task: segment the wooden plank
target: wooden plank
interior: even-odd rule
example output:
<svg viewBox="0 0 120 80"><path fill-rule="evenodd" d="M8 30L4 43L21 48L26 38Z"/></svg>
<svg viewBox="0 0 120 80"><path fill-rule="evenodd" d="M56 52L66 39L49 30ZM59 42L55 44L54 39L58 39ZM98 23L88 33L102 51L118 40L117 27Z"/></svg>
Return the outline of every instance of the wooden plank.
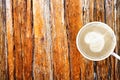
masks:
<svg viewBox="0 0 120 80"><path fill-rule="evenodd" d="M89 3L89 1L83 0L84 1L78 0L66 0L66 20L67 24L66 22L67 26L68 42L69 47L70 61L71 75L71 79L74 80L81 80L88 79L93 80L94 76L93 75L93 62L85 59L78 51L76 47L76 36L79 30L83 25L84 24L88 22L89 22L89 11L92 11L88 9L90 8L88 7L92 8L88 5ZM91 17L92 19L92 16Z"/></svg>
<svg viewBox="0 0 120 80"><path fill-rule="evenodd" d="M77 38L75 38L77 34L77 33L81 27L82 25L82 18L81 20L82 16L81 18L82 14L82 9L80 0L66 0L66 5L65 3L66 7L65 5L66 9L66 21L67 29L67 33L68 37L67 35L68 41L69 50L70 64L70 76L72 80L80 80L82 76L83 80L84 79L83 77L84 73L83 72L85 71L82 71L86 69L83 68L81 71L81 66L84 66L84 62L83 58L84 59L80 54L77 49L75 43L76 45L75 41L76 41L75 39Z"/></svg>
<svg viewBox="0 0 120 80"><path fill-rule="evenodd" d="M114 10L114 0L106 0L105 5L105 14L104 14L106 19L105 23L106 21L106 25L107 24L115 31L114 25L115 25L114 21L115 23L115 19L114 15L115 17ZM115 65L114 67L115 63L115 58L112 56L110 56L107 60L107 64L108 68L107 77L108 80L116 80L114 74L115 76Z"/></svg>
<svg viewBox="0 0 120 80"><path fill-rule="evenodd" d="M92 12L90 13L90 9L92 5L92 0L90 5L90 1L82 0L82 19L83 19L83 25L89 22L90 17L92 18L93 16L89 16L91 14L92 15ZM92 10L91 10L92 11Z"/></svg>
<svg viewBox="0 0 120 80"><path fill-rule="evenodd" d="M115 23L115 30L116 31L117 43L116 52L119 56L120 54L120 0L115 0L114 4L116 5L115 8L115 21L116 25ZM115 80L120 80L120 61L116 59L115 60Z"/></svg>
<svg viewBox="0 0 120 80"><path fill-rule="evenodd" d="M88 0L90 1L84 0L82 0L82 12L83 24L87 24L86 23L94 21L94 14L93 16L94 10L94 0Z"/></svg>
<svg viewBox="0 0 120 80"><path fill-rule="evenodd" d="M13 0L13 28L14 32L13 30L14 35L13 33L14 38L13 36L14 44L14 50L15 64L15 74L14 72L15 79L20 80L24 79L23 78L23 58L22 47L21 32L21 27L23 27L22 24L22 17L21 19L22 15L22 6L24 5L20 4L23 2L20 0Z"/></svg>
<svg viewBox="0 0 120 80"><path fill-rule="evenodd" d="M6 70L7 66L6 68L7 65L6 64L6 48L5 41L6 43L5 36L5 4L3 0L0 0L0 67L1 65L0 70L0 80L6 80L7 79Z"/></svg>
<svg viewBox="0 0 120 80"><path fill-rule="evenodd" d="M53 71L54 80L70 80L69 69L69 64L68 51L67 36L66 32L66 28L64 18L64 0L51 0L51 14L52 30L52 51Z"/></svg>
<svg viewBox="0 0 120 80"><path fill-rule="evenodd" d="M94 19L95 21L99 21L104 22L105 21L104 16L105 16L104 13L104 4L105 6L104 0L94 0Z"/></svg>
<svg viewBox="0 0 120 80"><path fill-rule="evenodd" d="M107 59L97 62L95 62L94 67L94 69L96 74L95 78L96 77L95 79L99 80L103 79L102 80L110 79L110 76L111 72L110 74L109 69L110 71L109 66L111 62L108 61L110 60L108 57ZM94 20L97 21L105 22L107 21L105 20L109 18L106 18L106 10L105 7L106 3L105 0L95 0L94 7L94 17L95 15ZM108 21L107 23L109 24Z"/></svg>
<svg viewBox="0 0 120 80"><path fill-rule="evenodd" d="M95 65L94 68L95 66L96 75L96 79L98 80L105 79L103 80L107 79L108 73L107 75L108 71L107 60L104 60L97 62L93 65ZM104 16L105 16L104 11L105 11L104 8L104 3L105 5L104 0L95 0L95 4L94 2L95 6L94 4L95 11L94 9L94 16L95 14L94 20L104 22L105 21Z"/></svg>
<svg viewBox="0 0 120 80"><path fill-rule="evenodd" d="M13 2L13 27L14 25L13 29L14 34L12 34L12 24L12 20L10 20L12 17L7 17L8 21L7 23L8 33L8 43L11 43L9 44L8 45L8 49L9 49L8 53L11 53L8 56L8 61L9 71L10 69L9 74L10 74L9 77L11 80L13 80L13 70L15 73L14 78L15 79L22 80L20 79L29 80L27 79L32 80L32 60L33 62L32 58L33 46L33 42L32 37L33 39L32 32L32 17L31 6L32 8L31 4L31 0L25 1L20 1L22 0L16 1L14 0ZM7 14L9 15L7 16L11 16L10 9L11 9L10 6L10 2L7 6L8 10L9 10ZM15 58L15 62L14 63L14 58ZM13 43L12 41L13 39L14 41ZM14 51L11 50L15 49L14 50ZM11 26L9 26L10 24ZM10 32L11 34L9 34ZM15 71L14 70L15 67ZM13 44L14 43L14 46ZM13 65L14 64L14 67Z"/></svg>
<svg viewBox="0 0 120 80"><path fill-rule="evenodd" d="M92 0L90 0L86 1L88 0L82 0L82 13L83 11L82 16L83 20L81 21L83 21L83 25L84 25L89 22L93 21L93 5L94 1ZM84 61L85 75L84 73L85 77L84 75L85 80L89 80L87 79L93 80L94 78L94 70L93 66L94 68L93 63L94 62L87 60ZM82 67L82 69L83 69L83 68ZM82 79L82 78L81 77L81 79Z"/></svg>
<svg viewBox="0 0 120 80"><path fill-rule="evenodd" d="M6 30L7 38L7 42L8 46L7 44L8 50L8 79L10 80L14 80L14 54L13 47L14 49L13 35L13 30L12 21L13 23L12 18L12 1L10 0L6 0Z"/></svg>
<svg viewBox="0 0 120 80"><path fill-rule="evenodd" d="M32 64L33 58L32 60L33 50L33 46L34 48L33 43L33 34L32 19L32 5L31 0L26 0L28 1L22 1L21 6L21 10L22 8L21 13L21 35L22 47L23 61L23 79L26 80L32 80L33 76L32 78Z"/></svg>
<svg viewBox="0 0 120 80"><path fill-rule="evenodd" d="M90 0L89 3L89 17L90 15L89 19L90 23L92 21L94 21L94 14L93 16L94 12L94 0Z"/></svg>
<svg viewBox="0 0 120 80"><path fill-rule="evenodd" d="M35 41L34 45L35 43L34 48L34 61L33 65L34 64L33 68L34 74L33 72L34 76L34 80L52 80L53 78L52 68L51 57L51 43L52 45L51 41L52 43L51 38L51 26L49 22L50 22L50 12L49 8L50 10L49 3L50 3L49 0L33 0L33 22L34 26L33 24L34 28L34 43Z"/></svg>

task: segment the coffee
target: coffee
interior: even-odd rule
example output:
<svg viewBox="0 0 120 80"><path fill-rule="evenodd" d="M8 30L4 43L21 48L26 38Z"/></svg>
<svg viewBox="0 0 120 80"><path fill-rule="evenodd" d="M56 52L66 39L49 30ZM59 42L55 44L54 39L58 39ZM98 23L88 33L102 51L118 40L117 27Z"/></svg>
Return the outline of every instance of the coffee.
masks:
<svg viewBox="0 0 120 80"><path fill-rule="evenodd" d="M95 58L99 59L102 59L103 57L107 57L113 50L116 41L115 40L114 33L111 28L109 28L101 24L97 23L95 24L91 24L84 26L86 27L82 29L79 34L81 35L78 35L78 46L82 54L91 59L97 59Z"/></svg>

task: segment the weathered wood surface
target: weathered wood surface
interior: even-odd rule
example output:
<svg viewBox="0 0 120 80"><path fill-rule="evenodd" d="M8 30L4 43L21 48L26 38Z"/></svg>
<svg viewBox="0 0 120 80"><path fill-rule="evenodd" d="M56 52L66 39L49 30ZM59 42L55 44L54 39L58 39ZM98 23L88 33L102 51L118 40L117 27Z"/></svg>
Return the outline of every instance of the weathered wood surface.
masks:
<svg viewBox="0 0 120 80"><path fill-rule="evenodd" d="M6 48L7 50L6 41L6 36L5 38L6 33L5 22L5 1L0 0L0 80L5 80L7 76L7 72L6 74L7 70L7 65L6 67L7 63L7 55Z"/></svg>
<svg viewBox="0 0 120 80"><path fill-rule="evenodd" d="M118 54L119 56L120 54L120 0L117 0L115 3L116 7L115 5L115 14L116 12L115 16L116 14L115 19L115 24L114 22L115 26L115 30L117 38L117 44L116 51ZM120 61L116 60L115 61L115 79L118 80L120 79Z"/></svg>
<svg viewBox="0 0 120 80"><path fill-rule="evenodd" d="M34 32L33 30L34 34L33 32L34 38L34 46L33 61L33 76L34 78L32 79L37 80L44 80L44 79L46 80L53 79L53 75L52 62L51 64L52 60L51 55L52 55L51 46L52 48L51 43L52 45L51 34L51 24L49 23L50 21L50 11L49 0L33 0L33 28Z"/></svg>
<svg viewBox="0 0 120 80"><path fill-rule="evenodd" d="M14 64L14 52L13 54L14 50L13 52L14 47L13 34L13 28L12 23L13 25L12 14L13 14L12 11L12 1L10 0L6 0L7 4L6 2L6 29L7 35L6 33L7 39L7 44L8 42L7 48L8 46L7 51L8 53L7 54L8 58L7 56L7 62L8 66L7 64L8 70L8 75L10 80L14 80L14 75L15 77L14 72L14 67L15 69Z"/></svg>
<svg viewBox="0 0 120 80"><path fill-rule="evenodd" d="M97 62L90 61L84 58L78 51L76 47L76 37L77 33L81 27L85 24L89 22L96 21L100 21L108 24L115 32L117 39L117 43L116 47L115 52L120 55L120 0L0 0L0 80L120 80L120 61L119 61L112 56L104 60Z"/></svg>

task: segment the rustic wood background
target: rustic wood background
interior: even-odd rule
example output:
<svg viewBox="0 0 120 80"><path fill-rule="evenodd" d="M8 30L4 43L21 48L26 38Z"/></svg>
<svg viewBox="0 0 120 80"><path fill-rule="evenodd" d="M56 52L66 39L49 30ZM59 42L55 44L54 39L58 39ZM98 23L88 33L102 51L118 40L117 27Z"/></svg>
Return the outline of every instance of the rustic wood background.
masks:
<svg viewBox="0 0 120 80"><path fill-rule="evenodd" d="M119 61L112 56L102 61L96 62L90 61L85 59L78 51L75 44L76 38L77 33L82 26L88 22L95 21L101 21L107 23L114 30L117 37L117 46L115 50L119 55L120 53L120 0L0 0L0 80L120 80L120 61Z"/></svg>

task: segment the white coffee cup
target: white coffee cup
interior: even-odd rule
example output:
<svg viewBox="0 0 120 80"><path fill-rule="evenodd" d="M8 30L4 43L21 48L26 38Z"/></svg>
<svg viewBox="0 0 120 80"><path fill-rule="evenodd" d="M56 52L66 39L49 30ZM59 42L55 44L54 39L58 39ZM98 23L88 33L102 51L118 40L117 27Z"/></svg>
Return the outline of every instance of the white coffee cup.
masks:
<svg viewBox="0 0 120 80"><path fill-rule="evenodd" d="M78 33L76 39L76 44L79 51L85 58L93 61L98 61L103 60L107 58L111 55L112 55L118 59L120 60L120 56L118 56L115 52L114 54L114 50L116 45L116 37L113 30L106 24L101 22L92 22L88 23L81 28ZM83 47L81 49L81 46L83 46L81 42L80 44L80 40L84 40L85 44L89 46L89 48L88 46L89 50L95 54L99 53L101 53L99 52L103 50L105 53L104 49L106 44L106 42L104 40L104 35L101 34L96 31L98 31L100 30L97 30L97 27L105 29L103 31L109 32L109 36L113 39L110 41L112 41L110 45L112 45L110 49L106 50L110 53L105 52L107 53L104 54L106 55L102 54L103 55L105 56L99 57L101 58L95 57L93 58L86 54L90 54L88 53L90 52L86 53L85 49L86 50L88 50ZM89 26L94 26L96 27L96 30L95 28L93 32L92 29L89 33L89 31L85 34L84 39L81 39L81 36L84 34L82 33L88 30L88 28L94 28Z"/></svg>

